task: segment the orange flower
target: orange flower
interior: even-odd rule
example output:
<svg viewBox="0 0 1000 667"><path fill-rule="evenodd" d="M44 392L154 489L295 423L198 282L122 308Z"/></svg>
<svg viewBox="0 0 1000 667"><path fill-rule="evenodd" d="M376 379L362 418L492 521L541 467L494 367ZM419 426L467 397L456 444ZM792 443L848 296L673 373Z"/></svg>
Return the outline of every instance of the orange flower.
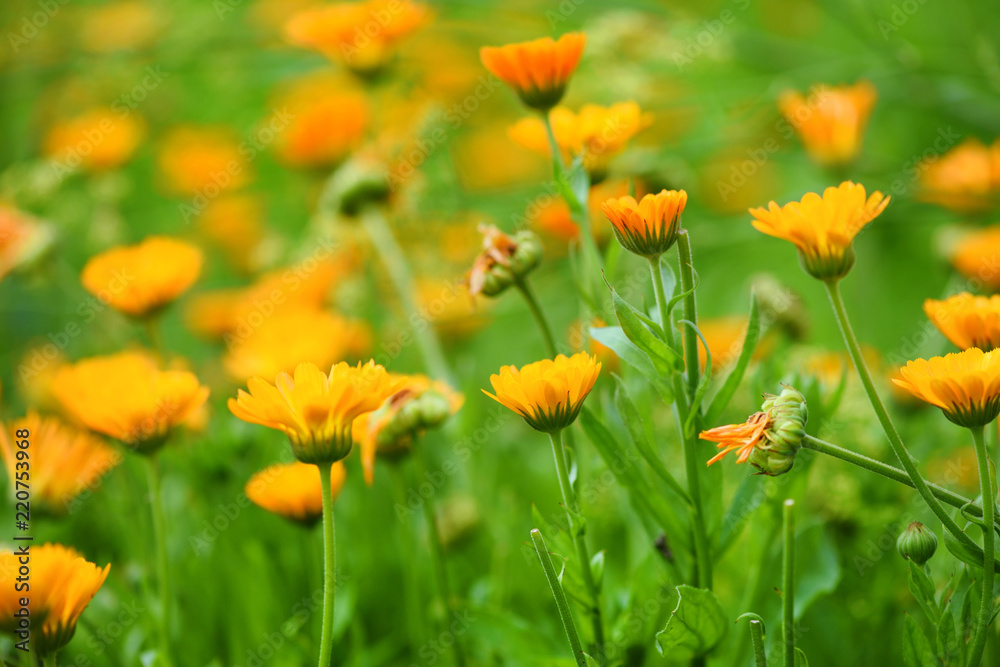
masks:
<svg viewBox="0 0 1000 667"><path fill-rule="evenodd" d="M718 443L719 453L708 461L708 465L715 463L732 451L738 451L737 463L745 463L753 452L764 440L764 433L772 422L767 412L757 412L749 417L745 423L716 427L702 432L699 437L703 439Z"/></svg>
<svg viewBox="0 0 1000 667"><path fill-rule="evenodd" d="M186 243L166 237L152 236L133 246L121 246L113 248L91 258L82 270L81 281L89 292L118 310L134 317L142 317L153 314L174 300L191 286L199 276L203 260L202 251Z"/></svg>
<svg viewBox="0 0 1000 667"><path fill-rule="evenodd" d="M223 191L239 189L252 181L252 174L244 152L228 127L205 127L183 126L172 130L163 141L158 156L158 164L165 187L170 194L182 196L196 196L211 199Z"/></svg>
<svg viewBox="0 0 1000 667"><path fill-rule="evenodd" d="M989 209L995 202L995 196L1000 186L1000 142L994 143L992 147L985 146L978 138L968 138L945 154L926 159L917 166L920 171L920 196L924 201L933 202L959 212L975 212Z"/></svg>
<svg viewBox="0 0 1000 667"><path fill-rule="evenodd" d="M924 304L924 310L927 316L942 333L954 344L962 350L974 347L987 351L1000 347L1000 295L986 296L975 296L965 291L942 301L927 299Z"/></svg>
<svg viewBox="0 0 1000 667"><path fill-rule="evenodd" d="M580 61L586 40L584 33L568 33L555 40L549 37L497 47L483 47L479 53L485 68L514 90L526 106L542 111L546 111L557 105L562 98L569 80Z"/></svg>
<svg viewBox="0 0 1000 667"><path fill-rule="evenodd" d="M291 17L285 25L286 36L293 45L314 50L360 74L368 75L385 66L393 55L397 43L429 21L431 14L425 5L405 0L367 0L360 2L345 2L304 9Z"/></svg>
<svg viewBox="0 0 1000 667"><path fill-rule="evenodd" d="M626 249L635 254L650 258L658 257L675 243L681 224L681 217L687 202L687 194L684 190L676 191L663 190L657 194L646 194L638 203L631 195L605 201L602 205L602 209L614 227L614 232L620 244Z"/></svg>
<svg viewBox="0 0 1000 667"><path fill-rule="evenodd" d="M331 77L308 77L298 82L276 104L277 108L287 109L292 117L287 127L277 135L274 145L279 160L292 167L327 168L339 164L363 141L369 122L369 108L365 97L361 92L345 89L344 84Z"/></svg>
<svg viewBox="0 0 1000 667"><path fill-rule="evenodd" d="M239 389L237 399L228 399L230 412L244 421L282 431L288 436L294 455L303 463L326 464L346 458L353 446L352 423L358 417L377 408L402 385L401 381L392 379L382 366L371 361L363 365L351 366L344 361L334 365L328 376L311 363L299 364L293 376L283 372L278 374L274 385L256 376L248 380L249 393Z"/></svg>
<svg viewBox="0 0 1000 667"><path fill-rule="evenodd" d="M1000 272L997 268L997 258L1000 254L1000 227L990 227L972 232L963 238L956 247L951 257L951 262L956 269L972 281L978 282L995 290L1000 290Z"/></svg>
<svg viewBox="0 0 1000 667"><path fill-rule="evenodd" d="M145 135L145 125L134 112L123 115L110 109L101 108L92 110L51 127L45 139L45 155L68 169L82 168L87 171L98 172L113 169L127 162L135 152Z"/></svg>
<svg viewBox="0 0 1000 667"><path fill-rule="evenodd" d="M119 440L142 453L151 453L164 444L173 429L184 422L206 402L209 392L192 373L184 371L161 371L147 354L139 352L121 352L110 356L90 358L61 367L56 376L54 389L65 410L76 420L91 429Z"/></svg>
<svg viewBox="0 0 1000 667"><path fill-rule="evenodd" d="M18 473L27 469L26 464L16 458L20 448L16 445L23 440L16 433L25 430L29 433L31 473L32 506L41 511L59 514L67 512L78 495L97 484L101 477L118 465L123 460L120 453L89 433L80 431L51 417L42 418L38 413L29 412L26 417L8 423L6 427L0 426L0 452L8 473L12 490Z"/></svg>
<svg viewBox="0 0 1000 667"><path fill-rule="evenodd" d="M313 526L322 517L322 492L319 468L315 465L298 462L287 464L278 464L270 466L252 476L245 486L245 493L252 502L267 511L307 526ZM341 461L332 464L331 473L331 490L334 500L338 496L346 480L346 469Z"/></svg>
<svg viewBox="0 0 1000 667"><path fill-rule="evenodd" d="M573 423L578 415L584 400L591 390L603 365L584 351L569 357L560 354L553 360L546 359L526 365L519 369L514 366L503 366L498 375L491 375L490 379L495 395L483 390L485 394L521 416L534 429L549 433L559 431Z"/></svg>
<svg viewBox="0 0 1000 667"><path fill-rule="evenodd" d="M13 270L29 263L47 250L53 241L54 234L48 225L17 209L0 204L0 281Z"/></svg>
<svg viewBox="0 0 1000 667"><path fill-rule="evenodd" d="M765 234L791 242L798 248L803 266L809 274L822 280L840 279L848 273L854 262L853 239L863 228L883 211L890 200L877 191L867 198L864 186L845 180L839 187L829 187L820 195L808 192L800 202L791 202L780 208L773 200L767 208L750 208L754 227Z"/></svg>
<svg viewBox="0 0 1000 667"><path fill-rule="evenodd" d="M17 614L21 608L20 600L27 596L31 622L32 649L42 658L54 655L72 640L78 620L107 577L111 565L100 568L84 559L81 555L71 548L56 544L46 544L30 548L30 596L14 588L22 562L16 553L0 553L0 630L11 633L25 628Z"/></svg>
<svg viewBox="0 0 1000 667"><path fill-rule="evenodd" d="M782 113L799 134L810 156L820 164L829 165L841 165L851 162L858 154L868 119L877 97L877 91L869 81L860 81L852 86L819 87L807 98L795 91L787 91L779 97L778 106Z"/></svg>
<svg viewBox="0 0 1000 667"><path fill-rule="evenodd" d="M235 194L221 196L210 201L198 217L198 226L208 241L221 250L227 260L236 271L247 273L254 269L259 261L257 257L259 247L264 239L264 213L262 203L256 195Z"/></svg>
<svg viewBox="0 0 1000 667"><path fill-rule="evenodd" d="M537 228L543 235L565 242L571 242L579 238L580 228L573 219L569 207L562 198L546 197L531 203L526 211L526 216L532 226ZM609 198L625 196L629 193L629 182L622 180L610 181L606 180L591 187L588 197L588 208L591 224L591 231L599 244L603 244L612 234L613 227L603 223L606 219L600 205ZM635 184L636 196L642 197L646 192L641 184ZM565 251L563 247L557 246L556 250ZM548 254L550 249L547 244L545 249Z"/></svg>
<svg viewBox="0 0 1000 667"><path fill-rule="evenodd" d="M986 351L973 347L962 352L949 354L943 357L933 357L929 360L919 359L907 362L906 366L900 369L900 378L892 381L918 398L942 409L947 419L958 425L973 428L983 426L993 421L1000 412L1000 350Z"/></svg>

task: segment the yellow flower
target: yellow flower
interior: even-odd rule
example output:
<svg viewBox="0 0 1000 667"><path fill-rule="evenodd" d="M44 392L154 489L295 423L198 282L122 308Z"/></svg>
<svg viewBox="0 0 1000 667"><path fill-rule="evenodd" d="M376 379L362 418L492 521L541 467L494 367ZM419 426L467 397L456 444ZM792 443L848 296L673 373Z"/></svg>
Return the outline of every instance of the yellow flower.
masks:
<svg viewBox="0 0 1000 667"><path fill-rule="evenodd" d="M945 154L926 159L917 166L920 176L920 198L959 212L975 212L989 209L995 202L995 196L1000 186L1000 141L988 147L976 138L968 138Z"/></svg>
<svg viewBox="0 0 1000 667"><path fill-rule="evenodd" d="M249 393L240 389L236 399L229 399L228 406L233 414L244 421L282 431L288 436L294 455L303 463L326 464L346 458L353 446L352 423L358 416L376 409L401 386L400 380L393 380L383 366L370 362L352 367L344 361L334 365L328 376L311 363L299 364L293 376L283 372L278 374L274 385L256 376L248 380Z"/></svg>
<svg viewBox="0 0 1000 667"><path fill-rule="evenodd" d="M71 169L81 168L87 171L100 172L118 167L130 159L145 136L145 125L134 112L123 116L110 109L103 108L92 110L66 121L54 125L49 131L45 139L45 155Z"/></svg>
<svg viewBox="0 0 1000 667"><path fill-rule="evenodd" d="M292 372L298 364L307 361L326 368L342 358L361 356L371 345L371 335L367 325L364 321L349 320L329 312L296 304L287 304L264 319L258 326L226 335L225 339L229 350L223 359L226 370L234 379L245 380L253 376L273 377L282 372Z"/></svg>
<svg viewBox="0 0 1000 667"><path fill-rule="evenodd" d="M52 655L64 647L72 639L78 620L107 577L111 565L101 568L87 561L73 549L56 544L30 547L30 595L14 589L24 557L16 553L0 553L0 630L7 632L25 631L24 620L15 615L21 610L20 599L27 596L29 603L32 648L41 657Z"/></svg>
<svg viewBox="0 0 1000 667"><path fill-rule="evenodd" d="M586 41L585 34L577 32L564 34L557 40L547 37L526 42L510 44L498 47L482 47L480 57L486 69L514 90L526 106L542 111L546 111L557 105L562 98L570 77L579 63Z"/></svg>
<svg viewBox="0 0 1000 667"><path fill-rule="evenodd" d="M455 391L445 382L433 380L423 375L392 376L405 384L377 410L363 415L354 422L354 437L361 447L361 460L366 481L370 486L373 480L376 454L393 458L400 456L409 451L414 438L428 429L437 427L460 409L464 403L464 395Z"/></svg>
<svg viewBox="0 0 1000 667"><path fill-rule="evenodd" d="M158 164L162 177L164 188L173 195L211 199L225 191L238 189L249 183L253 176L245 155L240 149L240 143L229 128L222 126L199 127L193 126L183 126L173 129L162 142L158 156Z"/></svg>
<svg viewBox="0 0 1000 667"><path fill-rule="evenodd" d="M994 420L1000 412L1000 350L985 352L978 348L971 348L962 352L949 354L943 357L933 357L929 360L919 359L907 362L906 366L900 369L900 379L893 379L894 383L926 402L941 408L948 419L954 423L971 428L983 426Z"/></svg>
<svg viewBox="0 0 1000 667"><path fill-rule="evenodd" d="M855 236L887 207L889 199L876 190L867 199L864 186L847 181L838 186L826 188L822 196L808 192L800 202L791 202L780 208L773 200L767 208L750 208L754 227L765 234L791 242L798 248L803 267L811 275L822 280L834 280L844 277L853 265L855 258L852 243Z"/></svg>
<svg viewBox="0 0 1000 667"><path fill-rule="evenodd" d="M825 165L841 165L851 162L858 154L867 122L877 97L877 91L869 81L860 81L852 86L820 87L807 97L795 91L788 91L782 94L778 102L779 108L788 121L798 132L807 151L814 160Z"/></svg>
<svg viewBox="0 0 1000 667"><path fill-rule="evenodd" d="M987 351L1000 347L1000 295L986 296L974 296L966 291L941 301L929 299L924 302L924 310L927 316L942 333L954 344L962 350L974 347Z"/></svg>
<svg viewBox="0 0 1000 667"><path fill-rule="evenodd" d="M687 202L687 194L684 190L676 191L663 190L657 194L647 194L637 202L631 195L605 201L602 205L602 209L613 226L615 235L622 246L634 254L651 258L658 257L675 243L681 224L681 217Z"/></svg>
<svg viewBox="0 0 1000 667"><path fill-rule="evenodd" d="M245 493L250 500L264 510L308 526L314 525L322 517L322 490L319 470L316 465L297 462L287 464L278 464L270 466L252 476L245 486ZM346 480L346 469L341 461L332 464L331 473L331 490L334 500L338 496Z"/></svg>
<svg viewBox="0 0 1000 667"><path fill-rule="evenodd" d="M292 167L327 168L339 164L364 140L370 116L367 100L362 92L353 90L332 76L310 76L295 83L275 104L275 108L286 109L292 116L287 127L275 137L274 147L280 161Z"/></svg>
<svg viewBox="0 0 1000 667"><path fill-rule="evenodd" d="M425 5L405 0L368 0L361 2L344 2L304 9L291 17L285 25L286 36L293 45L314 50L360 74L367 75L375 72L386 65L393 55L397 43L429 21L431 14Z"/></svg>
<svg viewBox="0 0 1000 667"><path fill-rule="evenodd" d="M191 372L174 370L160 371L150 356L141 352L127 351L108 356L91 358L61 367L54 381L54 391L67 413L89 428L119 440L142 453L151 453L163 445L173 428L183 423L206 402L209 392Z"/></svg>
<svg viewBox="0 0 1000 667"><path fill-rule="evenodd" d="M981 283L995 290L1000 290L1000 272L997 268L997 258L1000 254L1000 227L989 227L971 233L966 236L957 244L951 257L951 262L954 267L971 281Z"/></svg>
<svg viewBox="0 0 1000 667"><path fill-rule="evenodd" d="M119 246L96 255L87 262L81 274L81 282L91 294L125 314L138 318L153 314L174 300L196 281L201 271L203 256L199 249L184 242L166 237L152 236L133 246Z"/></svg>
<svg viewBox="0 0 1000 667"><path fill-rule="evenodd" d="M519 369L513 366L503 366L498 375L491 375L490 379L495 395L483 390L485 394L521 416L534 429L549 433L558 431L570 425L578 415L584 400L591 390L603 365L584 351L569 357L558 355L555 360L543 360L529 364Z"/></svg>
<svg viewBox="0 0 1000 667"><path fill-rule="evenodd" d="M548 113L556 141L563 154L564 161L568 162L577 156L581 156L593 182L602 180L606 174L609 160L624 150L629 140L652 123L653 117L651 113L643 113L637 103L630 101L617 103L607 107L591 104L583 105L578 114L558 105ZM545 156L551 156L551 150L545 126L539 118L529 117L521 120L509 128L508 133L512 139L526 148Z"/></svg>
<svg viewBox="0 0 1000 667"><path fill-rule="evenodd" d="M118 465L123 458L119 452L88 432L78 430L51 417L41 417L38 413L29 412L26 417L8 423L6 427L0 426L0 453L8 472L10 488L14 489L18 473L27 470L30 462L30 481L32 493L32 508L54 514L66 513L77 496L96 485L101 477ZM25 439L30 443L30 460L17 459L21 449L17 444ZM23 438L16 434L25 431L29 434Z"/></svg>

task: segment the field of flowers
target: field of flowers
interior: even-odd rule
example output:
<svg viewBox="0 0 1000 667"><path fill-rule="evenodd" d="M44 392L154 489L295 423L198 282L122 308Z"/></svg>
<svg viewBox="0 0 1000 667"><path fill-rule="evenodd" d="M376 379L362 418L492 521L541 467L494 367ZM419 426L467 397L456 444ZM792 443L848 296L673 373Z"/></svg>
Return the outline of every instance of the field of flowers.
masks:
<svg viewBox="0 0 1000 667"><path fill-rule="evenodd" d="M1000 460L1000 103L1000 17L986 0L689 0L454 2L447 0L3 0L0 20L0 453L6 470L0 524L0 666L319 667L537 667L892 665L911 667L1000 665L996 465Z"/></svg>

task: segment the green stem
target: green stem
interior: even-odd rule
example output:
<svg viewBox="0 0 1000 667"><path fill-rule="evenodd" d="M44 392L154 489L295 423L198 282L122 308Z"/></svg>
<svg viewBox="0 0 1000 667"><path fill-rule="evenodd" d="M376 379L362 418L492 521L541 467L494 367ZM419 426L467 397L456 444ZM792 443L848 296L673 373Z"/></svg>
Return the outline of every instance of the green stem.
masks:
<svg viewBox="0 0 1000 667"><path fill-rule="evenodd" d="M659 257L647 258L649 263L655 298L661 322L661 328L667 343L674 347L674 332L667 309L668 300L663 286L662 271L660 264Z"/></svg>
<svg viewBox="0 0 1000 667"><path fill-rule="evenodd" d="M794 500L786 499L783 506L783 540L784 544L783 559L783 588L782 592L783 612L784 667L795 667L794 598L795 529L794 524Z"/></svg>
<svg viewBox="0 0 1000 667"><path fill-rule="evenodd" d="M680 229L677 242L682 293L686 293L683 303L684 319L697 326L697 307L694 289L693 265L689 235L686 230ZM685 362L689 395L693 399L699 382L700 364L698 356L698 336L693 327L688 326L684 328L684 340Z"/></svg>
<svg viewBox="0 0 1000 667"><path fill-rule="evenodd" d="M915 488L944 527L965 545L978 550L979 546L968 536L962 530L937 499L918 470L916 462L902 441L885 408L877 392L846 312L837 281L826 281L826 285L828 296L847 348L870 402L896 456Z"/></svg>
<svg viewBox="0 0 1000 667"><path fill-rule="evenodd" d="M538 529L531 529L531 538L556 603L559 614L571 648L577 667L587 667L587 663L565 594L552 563L542 535Z"/></svg>
<svg viewBox="0 0 1000 667"><path fill-rule="evenodd" d="M558 168L559 172L564 172L566 168L563 159L561 150L556 139L552 125L548 113L543 113L542 118L546 133L554 165Z"/></svg>
<svg viewBox="0 0 1000 667"><path fill-rule="evenodd" d="M970 654L969 667L976 667L980 664L988 635L993 611L995 570L994 560L996 534L994 530L983 528L984 567L982 573L982 596L975 637ZM971 428L976 450L981 492L983 502L984 526L992 526L994 520L996 491L990 475L990 458L985 445L983 426Z"/></svg>
<svg viewBox="0 0 1000 667"><path fill-rule="evenodd" d="M42 659L42 663L43 667L57 667L57 662L56 653L51 653Z"/></svg>
<svg viewBox="0 0 1000 667"><path fill-rule="evenodd" d="M373 206L364 210L362 222L375 250L379 255L408 316L420 313L414 295L414 281L406 258L386 220L383 209ZM412 330L428 369L436 378L446 380L454 384L453 374L446 361L441 344L432 326L414 326Z"/></svg>
<svg viewBox="0 0 1000 667"><path fill-rule="evenodd" d="M322 490L324 550L324 597L320 653L318 667L330 667L333 643L333 628L335 604L336 572L335 536L333 501L331 485L331 464L318 464Z"/></svg>
<svg viewBox="0 0 1000 667"><path fill-rule="evenodd" d="M423 498L422 507L427 528L429 548L440 598L446 617L445 626L455 610L452 601L445 557L438 530L437 514L433 492ZM418 485L428 478L426 462L426 448L419 445L413 448L412 457ZM461 643L457 637L453 637L452 646L455 664L461 667L465 665L465 661Z"/></svg>
<svg viewBox="0 0 1000 667"><path fill-rule="evenodd" d="M412 650L414 655L423 641L424 633L423 621L426 616L419 606L420 576L417 569L418 561L412 558L401 559L403 579L402 593L406 622ZM402 465L402 461L396 461L390 466L390 472L394 482L395 505L400 508L407 508L407 493L409 489L408 480ZM407 529L412 524L400 521L399 534L399 553L407 553L414 549L412 531Z"/></svg>
<svg viewBox="0 0 1000 667"><path fill-rule="evenodd" d="M523 296L542 334L546 347L547 351L551 358L555 358L558 352L556 346L555 339L548 321L535 296L526 278L514 280L514 284Z"/></svg>
<svg viewBox="0 0 1000 667"><path fill-rule="evenodd" d="M172 607L172 590L170 585L169 564L166 543L166 530L163 510L161 484L161 477L157 456L153 454L145 458L147 465L147 473L154 533L154 539L157 556L157 570L161 605L160 624L161 657L163 663L168 666L172 665L170 646L170 627Z"/></svg>
<svg viewBox="0 0 1000 667"><path fill-rule="evenodd" d="M590 597L588 612L591 618L595 645L592 649L592 654L598 659L598 663L603 666L604 634L599 592L591 570L589 553L585 539L585 530L576 517L581 516L575 492L570 481L567 463L562 440L562 430L549 434L556 466L557 475L571 533L574 539L582 579Z"/></svg>
<svg viewBox="0 0 1000 667"><path fill-rule="evenodd" d="M766 667L766 654L763 636L763 628L761 622L756 620L750 620L750 630L755 662L755 667Z"/></svg>

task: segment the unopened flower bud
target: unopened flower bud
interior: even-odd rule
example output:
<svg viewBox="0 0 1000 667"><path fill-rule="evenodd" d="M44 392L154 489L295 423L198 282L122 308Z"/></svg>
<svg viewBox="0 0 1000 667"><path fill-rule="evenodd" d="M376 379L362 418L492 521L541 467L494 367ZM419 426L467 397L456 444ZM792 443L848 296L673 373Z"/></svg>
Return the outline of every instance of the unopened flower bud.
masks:
<svg viewBox="0 0 1000 667"><path fill-rule="evenodd" d="M763 438L750 455L748 461L764 475L779 475L789 471L793 467L795 455L800 447L802 439L805 435L805 427L808 417L807 405L804 396L793 387L785 387L779 395L766 395L761 410L769 416L769 424L763 434Z"/></svg>
<svg viewBox="0 0 1000 667"><path fill-rule="evenodd" d="M935 553L938 542L936 535L929 529L919 522L912 522L899 536L896 543L898 552L905 559L911 560L919 566L923 566Z"/></svg>
<svg viewBox="0 0 1000 667"><path fill-rule="evenodd" d="M385 201L390 193L389 175L385 164L369 155L359 154L354 156L342 165L334 175L329 189L337 208L344 216L356 217L367 204Z"/></svg>
<svg viewBox="0 0 1000 667"><path fill-rule="evenodd" d="M492 297L498 296L511 286L522 280L541 263L542 247L536 235L530 231L524 230L509 236L493 226L481 225L480 230L484 236L483 250L477 257L467 278L471 294L482 294Z"/></svg>

